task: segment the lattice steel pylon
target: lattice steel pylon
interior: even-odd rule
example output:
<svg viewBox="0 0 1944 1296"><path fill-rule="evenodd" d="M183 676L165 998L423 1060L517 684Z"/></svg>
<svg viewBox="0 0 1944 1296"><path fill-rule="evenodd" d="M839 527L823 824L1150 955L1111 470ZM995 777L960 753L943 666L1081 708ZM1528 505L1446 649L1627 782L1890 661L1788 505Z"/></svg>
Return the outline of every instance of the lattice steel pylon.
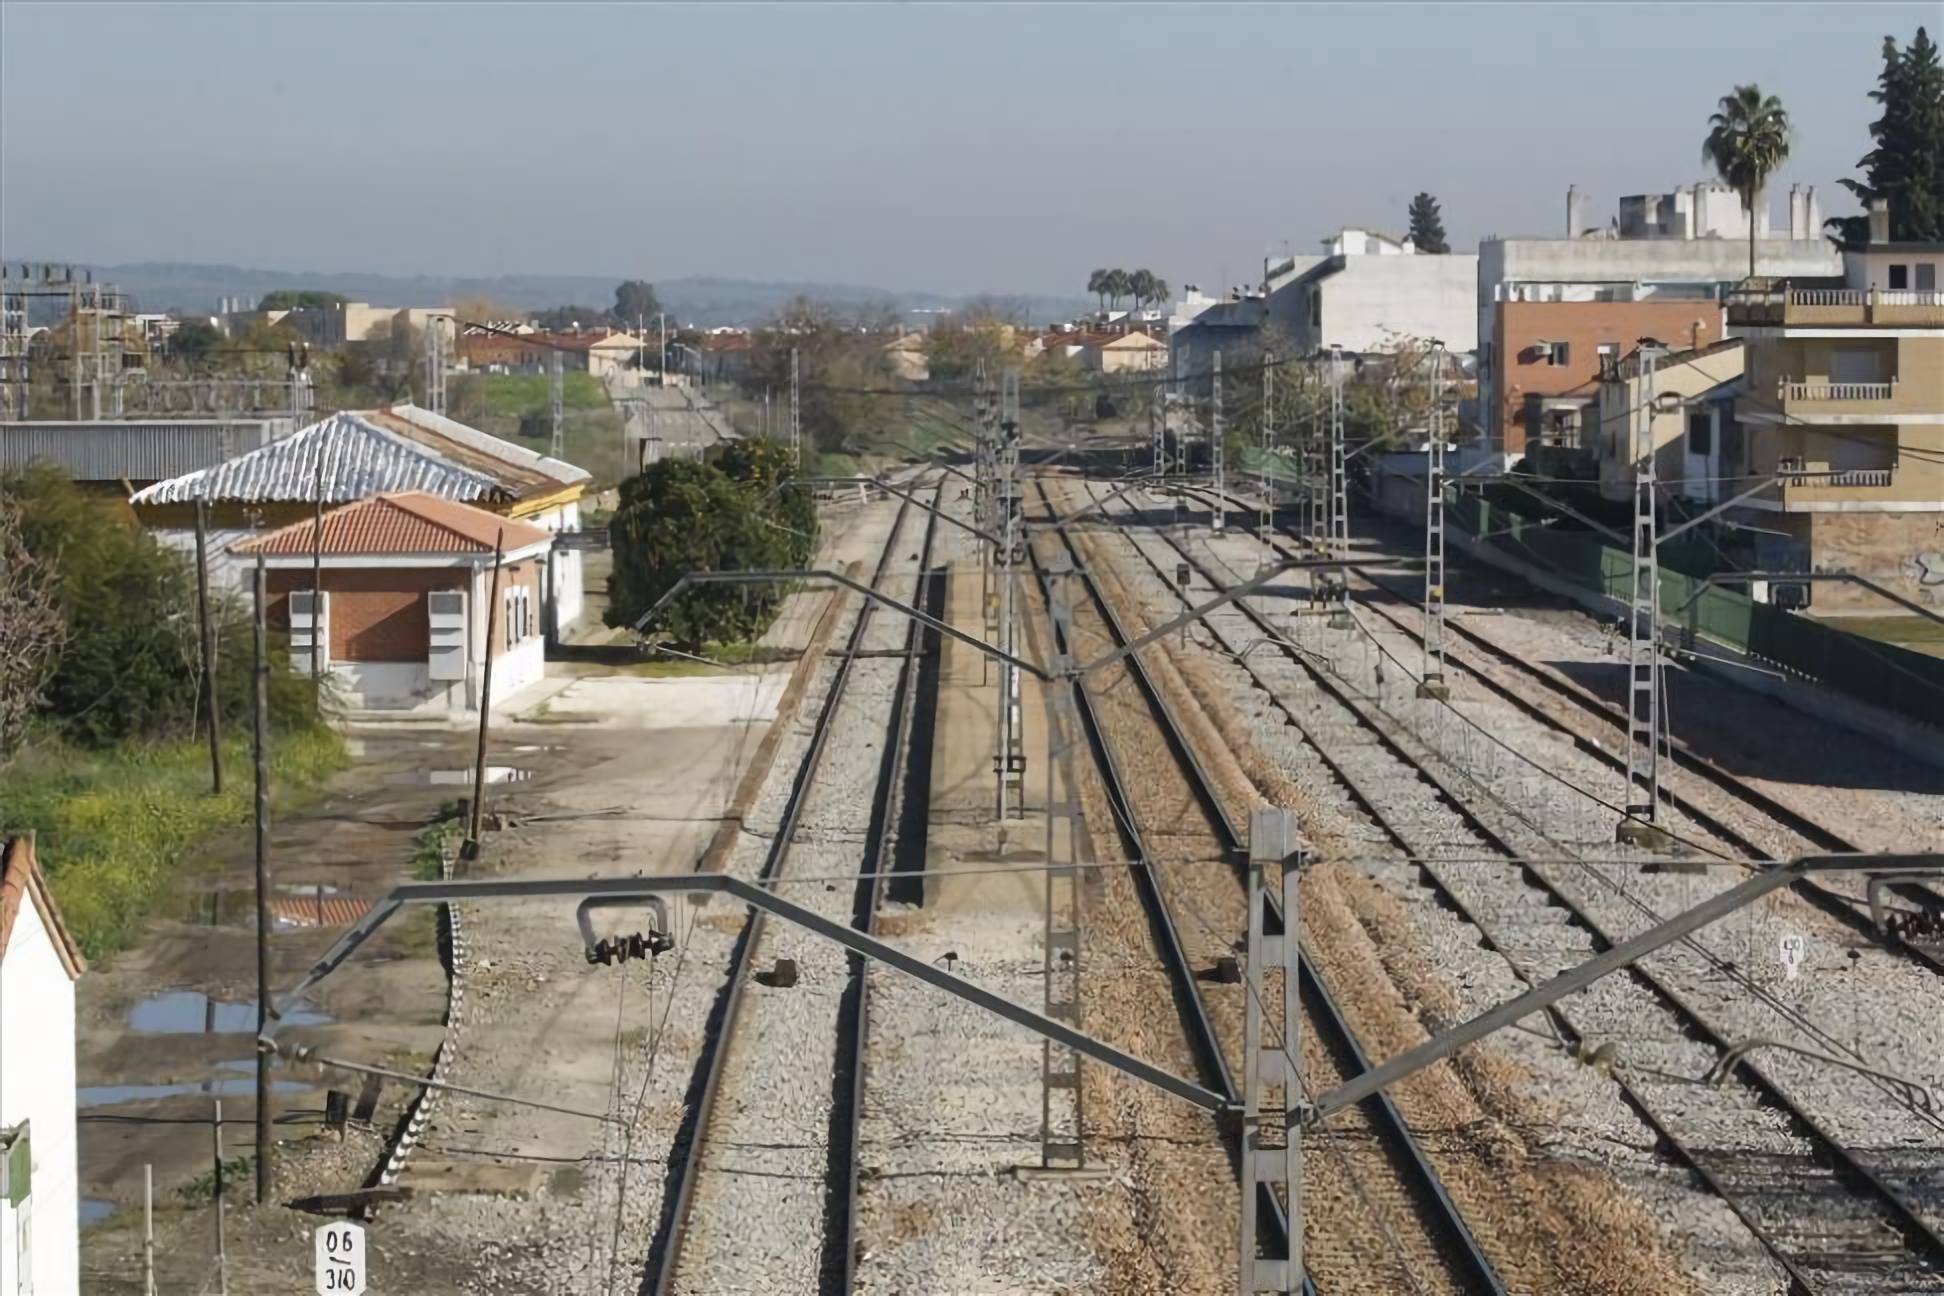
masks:
<svg viewBox="0 0 1944 1296"><path fill-rule="evenodd" d="M1259 557L1259 564L1271 561L1271 554L1267 547L1271 544L1273 536L1274 482L1272 470L1274 445L1274 357L1272 352L1264 355L1261 424L1261 464L1259 485L1261 500L1257 538L1264 548Z"/></svg>
<svg viewBox="0 0 1944 1296"><path fill-rule="evenodd" d="M1018 578L1026 554L1020 469L1019 370L1010 368L1002 372L999 399L998 477L1001 551L996 568L998 587L998 643L1004 653L1017 654L1019 618ZM1001 659L999 673L998 720L995 757L997 817L1002 821L1023 809L1025 770L1019 670L1009 662Z"/></svg>
<svg viewBox="0 0 1944 1296"><path fill-rule="evenodd" d="M1047 564L1048 611L1053 630L1051 680L1045 681L1047 718L1043 962L1043 1015L1082 1029L1082 893L1078 795L1072 757L1078 731L1072 703L1078 668L1073 655L1070 596L1071 557L1062 550L1052 555ZM1044 1169L1078 1169L1085 1165L1081 1055L1075 1050L1043 1039L1041 1146Z"/></svg>
<svg viewBox="0 0 1944 1296"><path fill-rule="evenodd" d="M1165 408L1169 395L1167 384L1156 384L1150 388L1150 428L1152 447L1152 473L1157 477L1165 476L1167 467L1165 432L1166 425Z"/></svg>
<svg viewBox="0 0 1944 1296"><path fill-rule="evenodd" d="M800 396L800 360L798 348L792 347L790 353L790 441L794 463L802 464L801 443Z"/></svg>
<svg viewBox="0 0 1944 1296"><path fill-rule="evenodd" d="M1629 642L1627 699L1628 715L1627 780L1624 799L1625 814L1616 827L1616 841L1651 847L1666 842L1660 823L1659 759L1662 683L1658 635L1657 490L1654 437L1655 372L1663 347L1643 338L1636 353L1641 379L1641 397L1629 420L1629 452L1632 462L1634 495L1628 617Z"/></svg>
<svg viewBox="0 0 1944 1296"><path fill-rule="evenodd" d="M1212 356L1210 423L1210 462L1214 488L1210 522L1211 530L1217 534L1223 533L1226 513L1225 436L1223 421L1222 354L1218 348Z"/></svg>
<svg viewBox="0 0 1944 1296"><path fill-rule="evenodd" d="M426 378L427 406L433 413L443 416L447 408L447 342L446 329L450 321L438 316L428 317L426 328Z"/></svg>
<svg viewBox="0 0 1944 1296"><path fill-rule="evenodd" d="M1328 455L1329 481L1327 556L1341 560L1349 558L1347 491L1347 459L1344 434L1342 392L1344 376L1341 347L1331 346L1329 364L1330 410ZM1347 570L1338 567L1322 578L1327 600L1333 609L1329 624L1335 628L1347 628L1350 624L1347 606Z"/></svg>
<svg viewBox="0 0 1944 1296"><path fill-rule="evenodd" d="M1422 622L1423 659L1417 693L1419 697L1443 700L1450 696L1445 674L1446 656L1444 634L1446 583L1445 552L1445 439L1443 413L1444 387L1444 343L1433 339L1428 357L1432 395L1430 427L1427 440L1425 518L1425 569Z"/></svg>
<svg viewBox="0 0 1944 1296"><path fill-rule="evenodd" d="M551 433L550 452L552 457L558 460L564 456L564 377L561 351L557 349L549 351L549 377L551 420Z"/></svg>
<svg viewBox="0 0 1944 1296"><path fill-rule="evenodd" d="M1308 434L1304 441L1303 470L1305 501L1305 539L1311 557L1321 557L1327 553L1329 532L1326 434L1322 402L1317 398L1320 374L1313 364L1310 371L1311 383L1310 414ZM1312 582L1311 587L1314 602L1318 582Z"/></svg>
<svg viewBox="0 0 1944 1296"><path fill-rule="evenodd" d="M1238 1292L1245 1296L1273 1293L1287 1296L1301 1289L1303 1270L1303 1168L1301 1135L1305 1101L1295 1059L1301 1057L1299 1031L1300 914L1298 884L1303 855L1293 812L1260 805L1252 811L1249 842L1249 908L1247 933L1243 1105L1241 1116L1242 1170ZM1259 1219L1262 1192L1284 1188L1289 1225L1286 1252L1265 1254ZM1271 994L1270 973L1280 971L1280 994Z"/></svg>

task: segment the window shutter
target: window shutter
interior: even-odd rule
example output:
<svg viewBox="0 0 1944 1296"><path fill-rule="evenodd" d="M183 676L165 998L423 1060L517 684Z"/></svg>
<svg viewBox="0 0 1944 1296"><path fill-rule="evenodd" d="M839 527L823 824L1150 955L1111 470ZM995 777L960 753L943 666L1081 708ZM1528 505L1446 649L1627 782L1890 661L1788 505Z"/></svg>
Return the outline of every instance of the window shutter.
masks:
<svg viewBox="0 0 1944 1296"><path fill-rule="evenodd" d="M5 1186L7 1201L11 1207L17 1208L30 1196L32 1163L30 1131L24 1122L7 1146L5 1161Z"/></svg>

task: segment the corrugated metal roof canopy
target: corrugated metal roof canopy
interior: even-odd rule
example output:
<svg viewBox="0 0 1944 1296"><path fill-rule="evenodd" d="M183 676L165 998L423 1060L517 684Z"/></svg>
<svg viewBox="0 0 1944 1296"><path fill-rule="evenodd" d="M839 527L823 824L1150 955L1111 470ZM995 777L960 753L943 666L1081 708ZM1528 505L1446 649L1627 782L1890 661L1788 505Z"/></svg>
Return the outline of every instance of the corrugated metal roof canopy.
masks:
<svg viewBox="0 0 1944 1296"><path fill-rule="evenodd" d="M0 470L20 469L41 461L59 468L76 481L150 483L201 470L254 450L290 431L290 420L279 418L191 420L20 421L0 424Z"/></svg>
<svg viewBox="0 0 1944 1296"><path fill-rule="evenodd" d="M454 501L508 501L551 492L590 478L585 471L407 404L384 410L342 412L251 453L207 469L157 483L132 497L135 504L312 502L316 499L320 469L325 503L345 503L383 492L422 491Z"/></svg>
<svg viewBox="0 0 1944 1296"><path fill-rule="evenodd" d="M328 556L357 556L451 554L491 554L498 539L509 552L548 542L552 536L543 529L417 491L377 495L325 513L315 540L312 521L301 521L230 547L237 554L302 555L316 551Z"/></svg>

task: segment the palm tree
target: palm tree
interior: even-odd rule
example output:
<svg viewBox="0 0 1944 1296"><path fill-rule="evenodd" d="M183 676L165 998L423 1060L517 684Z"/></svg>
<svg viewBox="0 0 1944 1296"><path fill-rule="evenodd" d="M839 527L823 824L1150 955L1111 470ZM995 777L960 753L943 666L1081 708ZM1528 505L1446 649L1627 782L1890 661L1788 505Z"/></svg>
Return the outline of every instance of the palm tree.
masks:
<svg viewBox="0 0 1944 1296"><path fill-rule="evenodd" d="M1153 300L1155 279L1151 272L1143 268L1132 272L1129 277L1130 292L1133 298L1133 307L1136 312L1148 301Z"/></svg>
<svg viewBox="0 0 1944 1296"><path fill-rule="evenodd" d="M1132 280L1128 272L1121 269L1114 269L1108 272L1104 283L1110 306L1117 307L1120 300L1130 295L1132 290Z"/></svg>
<svg viewBox="0 0 1944 1296"><path fill-rule="evenodd" d="M1087 291L1096 293L1102 313L1106 308L1106 297L1108 290L1108 282L1112 272L1105 269L1095 269L1090 274L1087 285Z"/></svg>
<svg viewBox="0 0 1944 1296"><path fill-rule="evenodd" d="M1710 130L1702 150L1703 161L1712 164L1720 178L1740 194L1749 218L1749 277L1756 274L1756 205L1769 178L1789 156L1789 124L1786 112L1777 97L1764 95L1757 84L1740 85L1719 100L1719 110L1710 116Z"/></svg>

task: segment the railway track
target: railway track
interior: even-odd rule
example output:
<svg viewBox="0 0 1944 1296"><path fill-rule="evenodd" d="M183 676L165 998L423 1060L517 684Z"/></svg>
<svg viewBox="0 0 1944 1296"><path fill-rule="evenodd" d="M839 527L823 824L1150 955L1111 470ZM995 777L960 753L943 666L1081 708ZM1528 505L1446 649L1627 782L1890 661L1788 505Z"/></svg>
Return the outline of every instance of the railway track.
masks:
<svg viewBox="0 0 1944 1296"><path fill-rule="evenodd" d="M1397 1268L1386 1273L1384 1255L1363 1254L1364 1279L1332 1280L1327 1290L1502 1292L1506 1290L1392 1098L1381 1094L1360 1106L1353 1125L1321 1140L1319 1174L1356 1199L1337 1206L1374 1222L1380 1248L1387 1243ZM1102 778L1122 842L1158 945L1174 981L1195 1054L1207 1081L1238 1101L1238 1083L1187 951L1191 943L1209 947L1207 931L1185 938L1169 895L1187 882L1145 838L1142 793L1132 792L1116 747L1085 680L1075 684L1075 706ZM1177 760L1218 854L1232 864L1236 882L1245 883L1246 834L1138 653L1125 658L1125 667L1155 725ZM1304 1069L1309 1092L1318 1092L1370 1066L1322 972L1304 949L1301 956ZM1129 638L1110 600L1102 593L1065 528L1056 531L1093 610L1114 646L1123 646ZM1246 890L1238 886L1218 918L1238 932L1246 922ZM1288 1240L1285 1204L1264 1186L1263 1215ZM1421 1231L1412 1247L1395 1234L1400 1223L1408 1230L1414 1222ZM1040 554L1031 553L1045 599L1046 576ZM1053 507L1042 482L1039 497L1049 516ZM1181 899L1199 919L1199 910L1184 892ZM1416 1213L1415 1221L1397 1220L1399 1211ZM1317 1289L1306 1274L1305 1291ZM1347 1153L1350 1144L1366 1154Z"/></svg>
<svg viewBox="0 0 1944 1296"><path fill-rule="evenodd" d="M844 1291L855 1181L832 1179L832 1168L853 1165L854 1104L864 1077L857 1060L864 1008L849 987L856 979L845 952L781 924L770 931L760 911L744 914L724 985L708 1022L670 1163L642 1289L660 1296L740 1289ZM886 742L866 815L858 815L850 779L819 777L833 749L850 761L902 726L904 695L914 659L913 640L905 634L901 650L875 627L874 604L861 598L757 877L764 882L782 882L800 856L810 857L810 876L872 873L885 852L895 761ZM859 892L811 886L795 899L841 921L859 917ZM869 583L882 588L902 547L912 505L901 504ZM845 704L860 673L873 685L896 684L890 707ZM828 1056L824 1083L814 1082L814 1059Z"/></svg>
<svg viewBox="0 0 1944 1296"><path fill-rule="evenodd" d="M1663 777L1663 797L1669 805L1754 862L1820 853L1867 853L1866 848L1695 751L1677 736L1668 745L1673 764L1702 786L1683 787L1679 777ZM1625 777L1626 712L1577 683L1509 649L1466 624L1461 616L1446 616L1446 661L1529 717L1569 738L1581 751ZM1896 950L1932 972L1944 975L1944 937L1901 940L1878 930L1865 895L1845 882L1807 877L1791 889L1851 930ZM1360 597L1356 602L1418 645L1423 643L1422 629L1414 621L1419 598L1366 566L1353 574L1380 598ZM1918 911L1944 914L1944 895L1915 883L1891 888ZM1708 789L1716 790L1770 823L1766 830L1751 830L1732 823ZM1294 546L1272 543L1269 547L1283 559L1299 556ZM1560 704L1580 720L1576 725L1556 710ZM1230 496L1232 503L1253 507L1248 500Z"/></svg>
<svg viewBox="0 0 1944 1296"><path fill-rule="evenodd" d="M1632 1107L1740 1219L1799 1291L1936 1291L1944 1281L1944 1251L1934 1205L1929 1216L1913 1202L1935 1198L1936 1157L1924 1150L1905 1158L1894 1148L1853 1148L1801 1106L1764 1066L1743 1059L1724 1086L1702 1090L1656 1080L1652 1072L1698 1074L1732 1041L1703 1006L1720 1012L1723 991L1674 982L1668 959L1604 982L1596 1000L1552 1012L1553 1026L1570 1045L1583 1048L1615 1036L1653 1067L1615 1073ZM1587 900L1580 888L1612 886L1590 866L1538 862L1576 858L1575 850L1517 822L1491 793L1388 714L1301 653L1255 608L1234 603L1203 618L1208 631L1389 841L1416 862L1420 876L1530 983L1617 940L1616 899ZM1132 527L1121 533L1155 580L1185 606L1226 584L1204 561L1172 537ZM1439 862L1482 853L1520 862L1514 870L1471 870ZM1185 562L1194 578L1189 590L1178 587L1168 567ZM1253 661L1248 648L1265 639L1275 650ZM1536 891L1544 897L1539 910L1516 893ZM1722 966L1691 943L1704 966Z"/></svg>

